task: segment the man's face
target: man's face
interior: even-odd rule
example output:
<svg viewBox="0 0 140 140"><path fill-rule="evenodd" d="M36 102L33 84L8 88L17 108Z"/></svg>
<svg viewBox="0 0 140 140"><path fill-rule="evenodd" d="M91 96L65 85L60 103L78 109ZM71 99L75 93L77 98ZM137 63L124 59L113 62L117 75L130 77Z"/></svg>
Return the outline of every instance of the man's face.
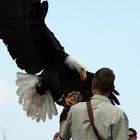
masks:
<svg viewBox="0 0 140 140"><path fill-rule="evenodd" d="M136 140L137 138L132 131L128 131L128 140Z"/></svg>
<svg viewBox="0 0 140 140"><path fill-rule="evenodd" d="M55 140L62 140L59 135L56 139L55 137Z"/></svg>

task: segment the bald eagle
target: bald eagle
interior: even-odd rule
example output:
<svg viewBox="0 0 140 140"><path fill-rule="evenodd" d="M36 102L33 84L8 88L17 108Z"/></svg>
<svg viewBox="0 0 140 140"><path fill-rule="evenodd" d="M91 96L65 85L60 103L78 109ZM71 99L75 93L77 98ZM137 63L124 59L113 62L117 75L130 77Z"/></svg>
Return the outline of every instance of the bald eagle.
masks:
<svg viewBox="0 0 140 140"><path fill-rule="evenodd" d="M56 38L52 31L49 29L45 22L45 18L48 10L48 2L46 1L41 2L41 0L0 0L0 38L7 47L9 53L12 58L20 69L25 71L25 73L17 72L17 76L16 85L18 86L17 93L19 97L19 103L22 104L23 108L26 112L28 116L37 121L41 120L45 121L47 115L51 119L53 115L57 115L57 109L55 103L62 106L70 106L78 102L83 101L87 101L91 96L91 84L94 74L86 70L84 66L79 63L76 59L69 54L65 52L64 48ZM111 96L109 97L113 104L119 104L119 102L115 95L119 95L115 89Z"/></svg>

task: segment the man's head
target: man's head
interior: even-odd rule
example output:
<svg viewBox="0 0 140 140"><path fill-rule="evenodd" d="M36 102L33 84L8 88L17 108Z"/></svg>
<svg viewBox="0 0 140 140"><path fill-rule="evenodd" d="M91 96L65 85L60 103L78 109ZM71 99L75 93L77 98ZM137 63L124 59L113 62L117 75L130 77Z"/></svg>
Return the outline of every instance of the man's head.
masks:
<svg viewBox="0 0 140 140"><path fill-rule="evenodd" d="M60 136L60 132L56 132L54 136L53 140L62 140Z"/></svg>
<svg viewBox="0 0 140 140"><path fill-rule="evenodd" d="M99 91L100 93L101 94L109 96L107 95L110 94L114 89L114 84L115 76L112 70L108 68L102 68L98 70L94 75L92 83L92 90L93 94L94 94L98 93L95 91Z"/></svg>
<svg viewBox="0 0 140 140"><path fill-rule="evenodd" d="M137 134L136 130L132 129L134 128L129 128L128 133L128 140L136 140L137 138Z"/></svg>

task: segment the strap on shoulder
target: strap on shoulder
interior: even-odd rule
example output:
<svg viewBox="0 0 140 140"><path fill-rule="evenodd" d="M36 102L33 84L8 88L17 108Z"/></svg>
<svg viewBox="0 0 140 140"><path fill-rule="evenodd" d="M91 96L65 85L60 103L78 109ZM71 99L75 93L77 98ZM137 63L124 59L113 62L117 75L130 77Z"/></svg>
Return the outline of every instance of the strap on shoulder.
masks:
<svg viewBox="0 0 140 140"><path fill-rule="evenodd" d="M87 109L89 117L92 127L92 128L96 135L99 140L101 140L101 139L97 130L94 124L93 112L92 109L91 102L89 101L86 102L87 108Z"/></svg>

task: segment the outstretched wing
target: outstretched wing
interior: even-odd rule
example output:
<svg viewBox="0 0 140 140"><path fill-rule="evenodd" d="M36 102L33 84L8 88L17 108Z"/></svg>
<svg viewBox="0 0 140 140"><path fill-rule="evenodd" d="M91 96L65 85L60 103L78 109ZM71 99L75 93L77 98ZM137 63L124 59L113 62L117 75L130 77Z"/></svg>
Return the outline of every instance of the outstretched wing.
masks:
<svg viewBox="0 0 140 140"><path fill-rule="evenodd" d="M26 71L27 75L19 73L17 75L17 84L19 88L17 92L21 104L24 103L23 107L27 112L28 115L38 120L40 118L44 119L45 117L42 112L46 111L46 109L51 110L46 104L42 106L43 103L46 103L47 98L45 94L53 96L54 101L58 101L59 99L64 93L61 87L61 83L64 83L64 80L71 71L76 70L83 81L86 77L85 72L85 68L77 61L72 57L64 51L64 49L54 35L46 25L44 20L47 13L48 7L48 2L46 1L41 2L40 0L0 0L0 37L3 41L6 46L11 56L16 63L19 68ZM41 98L42 104L36 103L38 95L34 95L37 93L45 98ZM38 108L39 105L45 109L41 110L39 109L35 110L33 109ZM41 71L41 75L38 76L29 74L37 74ZM39 104L37 107L36 104ZM36 106L33 108L31 107Z"/></svg>
<svg viewBox="0 0 140 140"><path fill-rule="evenodd" d="M28 0L11 0L13 1L5 0L1 0L0 3L0 29L1 37L6 45L10 54L12 57L16 62L17 66L21 69L25 70L26 72L31 74L35 74L41 71L46 68L48 69L52 66L56 65L56 61L58 61L57 66L60 61L64 61L67 55L57 39L56 39L54 35L45 24L44 20L47 13L48 7L48 2L46 1L40 3L40 1L32 0L34 1Z"/></svg>

